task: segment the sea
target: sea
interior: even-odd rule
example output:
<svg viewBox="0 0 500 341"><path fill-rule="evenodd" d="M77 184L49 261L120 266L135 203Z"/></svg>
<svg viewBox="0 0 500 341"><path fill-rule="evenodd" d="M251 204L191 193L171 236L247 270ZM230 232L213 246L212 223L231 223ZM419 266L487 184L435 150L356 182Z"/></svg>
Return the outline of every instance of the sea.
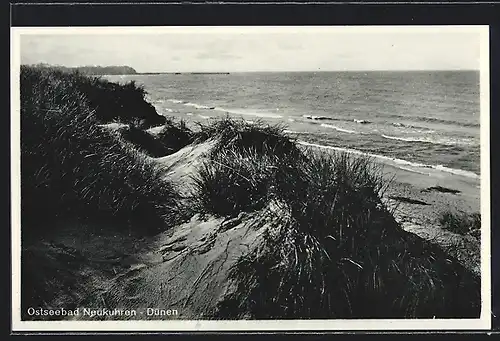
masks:
<svg viewBox="0 0 500 341"><path fill-rule="evenodd" d="M133 80L146 88L148 100L155 106L159 114L181 118L191 122L207 122L227 115L245 120L251 124L260 121L283 126L286 132L303 144L327 147L389 159L404 166L428 168L472 178L480 178L480 92L479 71L444 71L392 72L372 71L368 72L273 72L251 73L187 73L122 75L104 76L109 80L122 83Z"/></svg>

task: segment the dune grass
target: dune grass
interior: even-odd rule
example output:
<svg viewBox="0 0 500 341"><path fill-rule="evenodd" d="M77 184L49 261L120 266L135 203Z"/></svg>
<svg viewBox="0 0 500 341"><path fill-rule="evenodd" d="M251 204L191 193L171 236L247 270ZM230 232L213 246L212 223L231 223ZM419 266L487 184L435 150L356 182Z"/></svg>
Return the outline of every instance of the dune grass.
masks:
<svg viewBox="0 0 500 341"><path fill-rule="evenodd" d="M228 150L219 153L201 166L195 179L195 184L198 194L200 212L222 216L234 216L241 212L251 212L263 208L270 198L269 194L276 171L276 161L270 156L257 157L254 151L239 153L232 150Z"/></svg>
<svg viewBox="0 0 500 341"><path fill-rule="evenodd" d="M54 220L72 218L91 220L109 219L113 221L140 222L151 222L150 226L158 226L165 222L173 222L178 212L178 196L173 185L162 180L162 171L142 154L126 143L119 143L113 134L98 126L95 111L90 105L86 95L80 91L78 86L81 76L23 67L21 71L21 169L23 230L38 228L40 220L49 224Z"/></svg>
<svg viewBox="0 0 500 341"><path fill-rule="evenodd" d="M235 215L239 212L261 210L272 201L281 209L267 212L266 221L269 232L262 247L244 255L230 273L230 278L235 281L237 289L220 302L215 313L219 318L240 318L250 316L257 319L276 318L347 318L478 317L480 309L480 280L436 246L404 231L380 199L389 184L385 179L381 168L369 158L357 157L344 153L323 153L297 150L292 141L275 129L249 125L226 119L204 130L220 138L209 159L199 170L196 184L201 210L217 215ZM266 132L272 132L266 140Z"/></svg>
<svg viewBox="0 0 500 341"><path fill-rule="evenodd" d="M169 150L169 153L173 153L190 144L194 142L194 134L186 125L185 121L181 120L177 121L172 118L167 118L167 119L163 127L160 131L157 136L158 140Z"/></svg>
<svg viewBox="0 0 500 341"><path fill-rule="evenodd" d="M182 148L190 144L194 141L194 134L186 125L184 121L176 121L172 118L167 118L161 129L157 134L151 134L146 130L137 125L131 124L126 125L118 129L119 137L124 140L130 143L139 150L152 157L162 157L176 152Z"/></svg>
<svg viewBox="0 0 500 341"><path fill-rule="evenodd" d="M199 131L195 132L195 141L201 141L211 138L216 139L216 143L211 150L209 158L200 168L194 177L197 196L197 203L200 211L218 216L235 215L242 211L249 212L261 209L279 192L283 193L293 190L293 186L281 186L277 183L301 179L297 175L298 163L303 162L304 156L292 140L285 136L281 126L270 126L260 122L249 124L242 120L227 118L215 121L208 125L200 125Z"/></svg>
<svg viewBox="0 0 500 341"><path fill-rule="evenodd" d="M465 235L469 234L476 237L480 237L481 227L481 215L477 212L473 213L469 213L450 209L447 210L443 211L438 214L438 221L441 226L445 229L452 232L460 234Z"/></svg>
<svg viewBox="0 0 500 341"><path fill-rule="evenodd" d="M136 236L155 233L169 228L185 218L185 213L180 204L180 197L174 185L165 180L164 171L131 143L100 126L101 122L96 115L97 109L91 104L87 93L81 91L82 81L91 84L92 80L79 75L22 67L20 76L21 94L21 195L22 275L21 302L23 313L29 307L72 308L91 287L87 288L85 283L92 283L93 279L83 276L86 270L93 271L88 259L77 253L69 253L61 246L48 246L39 242L50 238L71 226L82 228L94 227L105 230L119 238L132 233ZM129 141L150 141L146 134L132 125L127 131Z"/></svg>
<svg viewBox="0 0 500 341"><path fill-rule="evenodd" d="M287 156L298 157L300 152L293 140L284 134L285 126L280 124L272 125L267 124L259 120L253 123L249 123L241 119L235 119L228 116L214 121L208 124L199 124L199 128L195 135L195 141L203 141L212 138L217 139L217 143L212 150L212 155L227 150L233 150L239 152L246 150L253 150L257 153L262 154L270 154L282 157Z"/></svg>
<svg viewBox="0 0 500 341"><path fill-rule="evenodd" d="M157 114L155 107L145 100L146 92L144 88L133 81L122 84L111 82L101 77L88 76L78 72L65 72L56 68L44 67L31 67L22 65L22 70L35 70L50 82L63 82L67 86L81 93L85 97L87 104L94 112L95 119L101 123L108 123L113 121L117 121L128 124L131 123L143 129L154 126L162 125L166 120L164 116Z"/></svg>
<svg viewBox="0 0 500 341"><path fill-rule="evenodd" d="M130 143L137 149L149 156L154 157L161 157L169 154L170 149L166 146L155 136L151 134L145 130L140 128L135 125L125 125L117 130L120 138Z"/></svg>
<svg viewBox="0 0 500 341"><path fill-rule="evenodd" d="M402 230L380 200L379 193L386 185L378 173L372 169L373 164L370 160L353 158L344 154L325 155L315 154L306 165L306 186L295 193L294 200L280 201L286 214L269 213L274 216L266 221L274 221L262 247L242 257L229 275L238 283L235 292L219 304L217 315L223 318L239 318L249 315L256 319L279 318L415 318L478 317L480 310L480 280L436 246Z"/></svg>

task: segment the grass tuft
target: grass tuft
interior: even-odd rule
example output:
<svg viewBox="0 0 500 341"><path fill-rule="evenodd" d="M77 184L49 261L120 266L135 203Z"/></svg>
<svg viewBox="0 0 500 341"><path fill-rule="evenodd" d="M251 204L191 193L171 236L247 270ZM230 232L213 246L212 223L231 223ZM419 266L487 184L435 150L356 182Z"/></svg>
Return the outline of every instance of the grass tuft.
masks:
<svg viewBox="0 0 500 341"><path fill-rule="evenodd" d="M476 237L480 237L481 227L481 217L480 213L470 213L453 210L449 209L439 213L438 217L438 221L441 226L445 229L452 232L460 234L465 235L469 234Z"/></svg>
<svg viewBox="0 0 500 341"><path fill-rule="evenodd" d="M209 159L202 165L195 176L195 184L199 207L202 212L215 214L216 216L235 215L241 212L249 212L261 209L273 198L290 191L290 181L298 180L299 164L305 160L303 153L298 149L294 142L284 135L281 126L268 126L260 122L256 124L249 124L243 121L226 118L213 122L207 126L201 126L200 131L195 133L195 141L201 141L206 139L215 138L216 142L210 153Z"/></svg>
<svg viewBox="0 0 500 341"><path fill-rule="evenodd" d="M230 271L230 278L238 289L218 303L217 314L220 318L411 318L478 317L480 312L480 279L436 246L402 229L380 198L389 184L384 178L381 168L370 159L342 153L327 154L301 150L283 131L283 127L249 123L227 118L204 125L196 132L189 130L184 123L165 119L163 128L156 137L142 130L139 126L148 126L136 112L142 112L144 93L135 84L119 85L79 75L21 67L21 195L23 234L33 236L46 231L47 227L78 219L122 228L131 225L141 230L148 226L156 230L174 225L184 217L180 197L174 186L165 179L165 174L141 149L152 155L174 152L190 143L216 138L214 148L195 176L195 205L198 212L230 217L241 212L262 211L266 222L263 245L241 257ZM33 276L32 269L47 264L48 274L62 262L71 260L80 255L72 253L54 261L38 262L39 256L24 249L23 274L27 279L44 281L48 278ZM446 212L441 219L443 225L459 231L480 225L479 214L468 218ZM119 136L100 127L101 120L116 120L122 113L131 126L121 131ZM45 298L53 296L46 287L23 287L23 296L29 297L30 291L37 297L29 303L46 305ZM134 97L124 112L116 109ZM271 202L277 203L279 209L268 210Z"/></svg>
<svg viewBox="0 0 500 341"><path fill-rule="evenodd" d="M259 155L254 151L248 151L241 153L231 150L227 150L214 155L210 160L202 164L194 180L198 195L198 203L201 212L213 214L217 216L232 216L242 212L250 212L263 208L270 198L269 192L277 169L275 160L270 156Z"/></svg>
<svg viewBox="0 0 500 341"><path fill-rule="evenodd" d="M170 149L163 144L157 137L142 129L134 125L128 125L122 127L118 129L118 131L120 138L132 144L136 148L149 156L154 157L161 157L170 154Z"/></svg>
<svg viewBox="0 0 500 341"><path fill-rule="evenodd" d="M242 119L237 119L226 117L225 118L213 121L208 125L199 124L199 130L195 135L195 141L203 141L212 138L216 138L217 142L212 151L212 155L229 149L240 152L252 150L259 154L266 154L280 156L298 157L300 152L293 140L284 133L285 126L280 124L274 125L266 124L260 120L250 124Z"/></svg>
<svg viewBox="0 0 500 341"><path fill-rule="evenodd" d="M168 118L160 132L158 133L157 137L162 144L172 153L177 151L186 146L194 142L194 134L187 126L184 120L176 121L172 118Z"/></svg>

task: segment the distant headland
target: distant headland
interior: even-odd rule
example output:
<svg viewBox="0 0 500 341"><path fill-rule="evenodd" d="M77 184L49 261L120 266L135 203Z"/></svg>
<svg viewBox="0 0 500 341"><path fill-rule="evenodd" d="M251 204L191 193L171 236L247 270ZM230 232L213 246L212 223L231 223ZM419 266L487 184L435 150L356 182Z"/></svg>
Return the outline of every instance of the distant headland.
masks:
<svg viewBox="0 0 500 341"><path fill-rule="evenodd" d="M66 72L78 72L85 75L123 75L138 74L138 72L133 68L129 66L87 66L69 67L58 65L53 65L44 63L33 65L37 67L42 67L60 70Z"/></svg>
<svg viewBox="0 0 500 341"><path fill-rule="evenodd" d="M227 75L231 73L227 72L138 72L133 68L129 66L125 65L121 66L97 66L97 65L69 67L60 65L54 65L46 63L41 63L37 64L29 65L35 67L48 68L58 70L65 72L78 72L82 74L90 76L109 75L153 75L168 74L183 75L187 74L194 75Z"/></svg>

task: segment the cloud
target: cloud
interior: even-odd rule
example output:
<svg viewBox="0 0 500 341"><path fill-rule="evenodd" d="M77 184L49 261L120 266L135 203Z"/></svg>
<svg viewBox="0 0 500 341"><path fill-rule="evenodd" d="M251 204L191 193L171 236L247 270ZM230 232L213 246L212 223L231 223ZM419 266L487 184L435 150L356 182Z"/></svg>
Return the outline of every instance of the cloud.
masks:
<svg viewBox="0 0 500 341"><path fill-rule="evenodd" d="M219 60L223 61L226 60L235 60L242 59L243 57L230 54L226 53L219 53L221 52L213 53L201 52L197 54L196 53L196 58L202 60L206 59Z"/></svg>
<svg viewBox="0 0 500 341"><path fill-rule="evenodd" d="M127 64L142 72L153 71L260 71L339 70L396 69L479 69L479 33L448 30L441 32L407 32L401 29L380 31L372 30L362 33L345 30L313 32L303 28L280 32L253 31L244 33L221 29L217 32L193 30L189 33L117 34L23 35L21 41L22 62L27 63L45 62L64 65L113 64Z"/></svg>

